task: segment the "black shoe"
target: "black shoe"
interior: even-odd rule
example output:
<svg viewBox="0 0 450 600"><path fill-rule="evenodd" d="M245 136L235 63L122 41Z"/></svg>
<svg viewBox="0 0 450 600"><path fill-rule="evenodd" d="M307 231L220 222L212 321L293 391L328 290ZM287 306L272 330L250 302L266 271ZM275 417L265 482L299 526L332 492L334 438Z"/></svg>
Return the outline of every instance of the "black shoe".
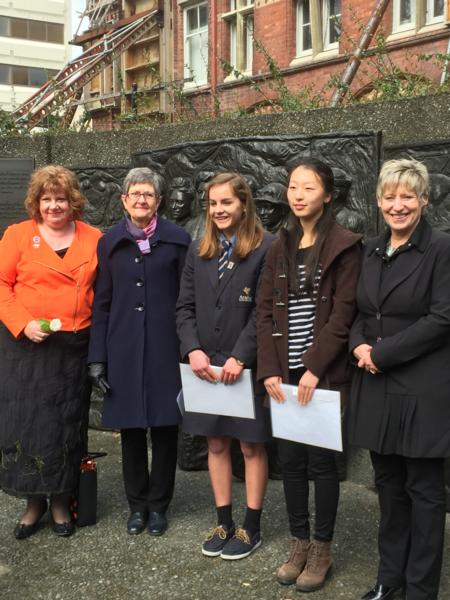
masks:
<svg viewBox="0 0 450 600"><path fill-rule="evenodd" d="M159 536L163 534L166 530L168 525L167 519L164 513L154 512L149 512L148 528L148 534L155 536Z"/></svg>
<svg viewBox="0 0 450 600"><path fill-rule="evenodd" d="M43 504L42 511L41 513L34 523L30 524L25 524L20 522L15 526L14 531L14 535L17 540L22 540L32 536L36 532L39 527L39 522L47 510L47 500Z"/></svg>
<svg viewBox="0 0 450 600"><path fill-rule="evenodd" d="M202 551L203 555L211 557L220 556L224 547L234 534L235 532L235 526L233 522L229 528L227 525L223 524L216 526L202 544Z"/></svg>
<svg viewBox="0 0 450 600"><path fill-rule="evenodd" d="M127 530L129 534L134 535L140 534L145 528L147 523L148 516L146 512L141 512L137 511L131 513L128 520L127 525Z"/></svg>
<svg viewBox="0 0 450 600"><path fill-rule="evenodd" d="M52 529L55 534L60 537L69 537L75 533L75 524L71 521L60 523L58 523L52 520Z"/></svg>
<svg viewBox="0 0 450 600"><path fill-rule="evenodd" d="M372 589L363 596L362 596L360 600L388 600L394 597L394 595L402 589L401 587L389 587L382 584L376 584L373 589Z"/></svg>
<svg viewBox="0 0 450 600"><path fill-rule="evenodd" d="M234 534L226 544L223 549L220 555L222 559L229 560L235 560L244 558L248 556L261 545L262 541L260 531L257 531L252 534L250 531L242 528L237 528Z"/></svg>
<svg viewBox="0 0 450 600"><path fill-rule="evenodd" d="M25 539L33 535L37 530L39 526L39 520L34 523L29 525L18 522L14 529L14 535L17 540Z"/></svg>

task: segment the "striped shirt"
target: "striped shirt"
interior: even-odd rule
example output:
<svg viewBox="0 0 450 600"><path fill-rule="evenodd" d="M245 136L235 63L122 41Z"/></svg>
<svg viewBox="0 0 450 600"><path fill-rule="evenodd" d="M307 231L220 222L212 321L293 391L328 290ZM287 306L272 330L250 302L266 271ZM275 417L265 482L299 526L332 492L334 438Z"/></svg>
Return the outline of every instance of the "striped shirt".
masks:
<svg viewBox="0 0 450 600"><path fill-rule="evenodd" d="M314 278L314 284L312 293L308 293L304 290L305 278L305 261L307 249L300 249L297 254L298 270L298 277L300 288L298 293L288 293L288 313L289 333L288 337L289 369L297 369L303 367L302 355L313 343L313 332L318 289L321 273L320 266Z"/></svg>

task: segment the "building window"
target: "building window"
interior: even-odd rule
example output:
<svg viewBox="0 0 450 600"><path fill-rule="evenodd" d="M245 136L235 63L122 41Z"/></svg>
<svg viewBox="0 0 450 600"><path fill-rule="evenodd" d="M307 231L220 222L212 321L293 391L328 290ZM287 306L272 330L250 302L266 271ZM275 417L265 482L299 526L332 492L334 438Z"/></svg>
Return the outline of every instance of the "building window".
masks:
<svg viewBox="0 0 450 600"><path fill-rule="evenodd" d="M444 18L444 0L427 0L426 15L426 24L430 24L439 22L443 22Z"/></svg>
<svg viewBox="0 0 450 600"><path fill-rule="evenodd" d="M184 77L190 81L186 82L186 86L199 85L207 83L208 69L208 5L206 2L184 9L184 52L185 66Z"/></svg>
<svg viewBox="0 0 450 600"><path fill-rule="evenodd" d="M63 24L16 18L0 16L0 36L61 44L64 44L64 28Z"/></svg>
<svg viewBox="0 0 450 600"><path fill-rule="evenodd" d="M413 30L416 31L425 25L429 25L444 22L445 3L444 0L394 0L393 11L393 33Z"/></svg>
<svg viewBox="0 0 450 600"><path fill-rule="evenodd" d="M326 0L323 3L323 29L324 37L323 35L324 42L323 44L324 50L330 49L338 47L341 28L341 4L340 0Z"/></svg>
<svg viewBox="0 0 450 600"><path fill-rule="evenodd" d="M229 62L235 71L248 74L252 74L253 62L253 39L254 19L253 15L254 9L254 0L230 0L229 5L229 11L223 15L223 19L228 23L229 31Z"/></svg>
<svg viewBox="0 0 450 600"><path fill-rule="evenodd" d="M393 32L399 32L412 29L415 29L416 24L415 5L415 0L394 0L393 11Z"/></svg>
<svg viewBox="0 0 450 600"><path fill-rule="evenodd" d="M30 87L40 87L59 72L56 70L46 69L31 67L26 67L15 65L10 65L0 64L0 84L5 85L12 85Z"/></svg>
<svg viewBox="0 0 450 600"><path fill-rule="evenodd" d="M307 55L312 53L311 21L310 6L310 0L298 0L296 8L296 20L297 24L296 31L296 55L299 56Z"/></svg>
<svg viewBox="0 0 450 600"><path fill-rule="evenodd" d="M296 5L296 56L301 57L311 55L315 55L323 51L334 50L338 50L341 30L341 0L297 0Z"/></svg>

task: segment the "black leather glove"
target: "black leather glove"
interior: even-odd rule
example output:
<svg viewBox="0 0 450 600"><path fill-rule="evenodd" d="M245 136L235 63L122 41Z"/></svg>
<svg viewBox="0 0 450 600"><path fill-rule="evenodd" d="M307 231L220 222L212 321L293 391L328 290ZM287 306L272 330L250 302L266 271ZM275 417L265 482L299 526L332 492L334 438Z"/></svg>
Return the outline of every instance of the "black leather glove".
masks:
<svg viewBox="0 0 450 600"><path fill-rule="evenodd" d="M93 385L99 388L105 395L109 393L111 389L107 381L106 376L106 363L90 363L88 366L88 374L89 378Z"/></svg>

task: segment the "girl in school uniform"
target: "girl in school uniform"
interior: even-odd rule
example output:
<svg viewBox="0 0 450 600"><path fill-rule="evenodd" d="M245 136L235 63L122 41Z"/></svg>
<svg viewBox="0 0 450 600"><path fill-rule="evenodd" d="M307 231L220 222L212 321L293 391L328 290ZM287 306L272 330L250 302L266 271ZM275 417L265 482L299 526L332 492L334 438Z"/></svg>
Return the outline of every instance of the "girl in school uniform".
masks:
<svg viewBox="0 0 450 600"><path fill-rule="evenodd" d="M196 376L213 384L218 378L225 384L231 384L237 380L244 368L254 368L256 364L256 330L255 295L265 255L274 237L264 231L256 215L254 202L248 185L242 176L236 173L222 173L212 179L207 190L207 209L205 233L201 239L192 243L189 249L182 278L177 308L177 326L182 356L186 358ZM268 472L265 444L271 437L268 409L263 406L264 387L255 385L255 420L193 413L186 413L183 420L183 428L187 433L207 436L209 473L217 511L217 523L201 547L204 555L232 560L246 557L261 544L260 520ZM232 515L232 471L230 449L232 437L239 439L245 463L247 507L243 527L235 527ZM216 375L211 365L223 367L220 374Z"/></svg>
<svg viewBox="0 0 450 600"><path fill-rule="evenodd" d="M258 358L258 380L263 381L269 395L278 402L286 400L280 386L282 382L298 386L298 402L303 405L309 403L316 387L343 390L350 377L347 356L348 335L355 311L355 294L360 262L360 236L344 229L334 221L332 210L333 173L330 167L319 160L310 158L300 161L290 174L287 196L291 211L287 228L280 231L280 237L269 250L258 296L257 323ZM282 467L285 496L291 534L289 558L278 570L277 579L282 585L295 583L298 590L308 592L321 588L332 565L330 550L339 498L339 482L334 451L280 439L278 443L279 459ZM311 542L308 508L309 475L315 482L315 531Z"/></svg>

